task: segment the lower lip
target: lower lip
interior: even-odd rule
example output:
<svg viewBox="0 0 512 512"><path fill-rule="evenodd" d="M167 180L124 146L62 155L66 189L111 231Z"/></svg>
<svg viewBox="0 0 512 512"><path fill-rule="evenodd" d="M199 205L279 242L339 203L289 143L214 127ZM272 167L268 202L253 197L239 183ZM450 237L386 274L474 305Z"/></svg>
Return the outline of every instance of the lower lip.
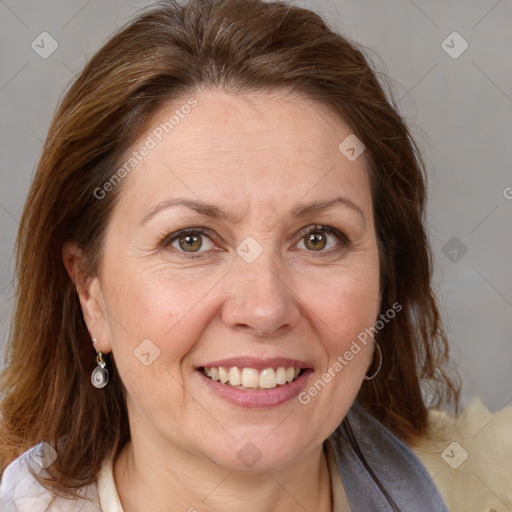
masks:
<svg viewBox="0 0 512 512"><path fill-rule="evenodd" d="M206 376L199 370L197 371L210 390L225 400L240 407L249 408L271 408L280 405L297 396L305 386L306 380L313 371L307 368L295 381L266 390L241 390L227 384L223 384L219 381L215 381Z"/></svg>

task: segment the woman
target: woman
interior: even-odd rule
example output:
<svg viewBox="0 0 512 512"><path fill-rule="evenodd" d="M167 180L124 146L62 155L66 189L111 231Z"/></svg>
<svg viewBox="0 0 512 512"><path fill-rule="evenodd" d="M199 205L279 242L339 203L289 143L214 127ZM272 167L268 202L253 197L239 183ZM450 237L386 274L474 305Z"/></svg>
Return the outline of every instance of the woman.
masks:
<svg viewBox="0 0 512 512"><path fill-rule="evenodd" d="M392 510L445 511L447 506L427 470L409 447L428 433L428 412L422 398L420 381L433 384L438 402L457 404L458 387L449 376L448 348L431 285L432 262L424 227L425 179L422 163L404 122L394 110L361 52L310 11L280 3L242 0L192 1L183 7L168 0L134 20L99 51L70 88L53 121L20 225L17 267L19 279L8 365L3 375L1 466L4 470L0 495L2 510L203 511L257 510L378 511Z"/></svg>

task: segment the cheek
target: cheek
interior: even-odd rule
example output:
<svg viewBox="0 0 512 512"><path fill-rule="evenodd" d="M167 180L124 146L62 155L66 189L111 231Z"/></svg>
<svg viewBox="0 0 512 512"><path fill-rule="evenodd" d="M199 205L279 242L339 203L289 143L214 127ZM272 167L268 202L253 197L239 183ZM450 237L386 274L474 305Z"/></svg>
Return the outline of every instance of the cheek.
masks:
<svg viewBox="0 0 512 512"><path fill-rule="evenodd" d="M108 307L112 337L112 349L118 373L125 387L133 410L138 410L144 417L160 417L163 410L172 410L175 417L183 420L197 408L187 393L187 366L184 361L211 320L208 291L216 284L211 276L193 280L180 278L161 269L142 273L131 271L122 276L118 270L111 282Z"/></svg>
<svg viewBox="0 0 512 512"><path fill-rule="evenodd" d="M342 349L348 340L354 339L367 328L373 325L378 315L379 309L379 287L378 272L373 267L364 272L341 273L337 276L330 276L316 281L316 294L309 292L306 296L307 303L317 321L318 328L325 334L325 338L332 347Z"/></svg>
<svg viewBox="0 0 512 512"><path fill-rule="evenodd" d="M313 411L318 420L319 429L327 436L339 425L359 391L368 367L371 362L374 348L369 329L374 326L378 313L380 295L378 265L369 265L351 272L343 272L324 279L318 279L317 283L323 291L306 297L305 301L309 305L310 317L325 355L324 362L314 378L299 396L299 402L308 410Z"/></svg>
<svg viewBox="0 0 512 512"><path fill-rule="evenodd" d="M325 292L314 301L308 301L312 305L311 318L315 319L314 328L325 355L321 366L314 377L299 395L299 402L303 408L301 413L313 418L314 429L318 434L320 439L324 439L332 433L344 418L357 395L372 359L373 349L372 339L365 330L373 326L376 318L379 298L379 286L371 279L360 279L354 275L331 282L329 287L326 282Z"/></svg>
<svg viewBox="0 0 512 512"><path fill-rule="evenodd" d="M133 371L139 373L141 359L155 361L150 366L161 369L177 367L193 346L208 322L208 292L214 287L216 279L212 274L191 278L161 267L145 268L142 272L135 265L112 269L108 283L108 295L109 300L106 304L109 314L112 337L112 347L118 366L123 365L123 372Z"/></svg>

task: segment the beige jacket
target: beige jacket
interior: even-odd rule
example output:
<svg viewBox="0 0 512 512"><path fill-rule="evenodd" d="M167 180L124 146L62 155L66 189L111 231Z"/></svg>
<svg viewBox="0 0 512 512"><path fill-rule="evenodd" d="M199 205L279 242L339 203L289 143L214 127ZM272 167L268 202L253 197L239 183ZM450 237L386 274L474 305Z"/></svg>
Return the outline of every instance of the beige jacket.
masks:
<svg viewBox="0 0 512 512"><path fill-rule="evenodd" d="M420 459L431 475L448 507L451 512L512 512L512 406L508 406L494 414L490 413L480 399L476 399L469 407L464 410L457 420L445 413L433 410L430 411L430 428L427 436L410 447Z"/></svg>

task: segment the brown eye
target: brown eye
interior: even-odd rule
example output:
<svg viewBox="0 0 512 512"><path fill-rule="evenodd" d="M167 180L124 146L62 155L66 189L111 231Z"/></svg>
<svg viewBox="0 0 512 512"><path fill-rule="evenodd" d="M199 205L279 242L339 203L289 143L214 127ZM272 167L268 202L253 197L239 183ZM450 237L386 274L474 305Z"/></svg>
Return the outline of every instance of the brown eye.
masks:
<svg viewBox="0 0 512 512"><path fill-rule="evenodd" d="M179 244L182 249L187 252L194 252L200 249L202 243L202 239L200 235L187 235L179 238Z"/></svg>
<svg viewBox="0 0 512 512"><path fill-rule="evenodd" d="M327 243L326 233L321 232L313 232L304 237L305 245L308 250L316 251L324 249Z"/></svg>
<svg viewBox="0 0 512 512"><path fill-rule="evenodd" d="M347 249L350 245L350 240L342 233L335 229L328 226L319 225L315 225L304 229L299 234L301 237L297 247L308 252L316 252L320 255L326 255Z"/></svg>
<svg viewBox="0 0 512 512"><path fill-rule="evenodd" d="M215 248L215 246L211 239L209 234L203 233L200 228L195 228L197 229L183 230L174 234L167 238L168 241L164 241L164 246L172 247L175 250L182 254L186 253L191 255L198 252L198 256Z"/></svg>

